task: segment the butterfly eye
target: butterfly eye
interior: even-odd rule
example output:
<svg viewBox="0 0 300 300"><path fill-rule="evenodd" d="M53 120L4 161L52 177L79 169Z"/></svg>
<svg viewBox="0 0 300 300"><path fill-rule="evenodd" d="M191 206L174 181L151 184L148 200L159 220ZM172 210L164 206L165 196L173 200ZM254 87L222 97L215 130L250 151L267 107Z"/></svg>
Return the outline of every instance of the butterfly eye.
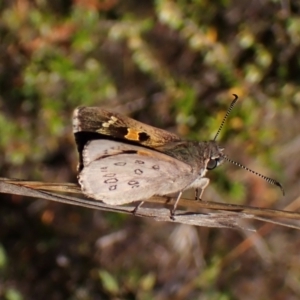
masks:
<svg viewBox="0 0 300 300"><path fill-rule="evenodd" d="M212 170L218 166L220 162L219 159L220 158L216 158L214 159L210 159L207 165L206 169L208 170Z"/></svg>

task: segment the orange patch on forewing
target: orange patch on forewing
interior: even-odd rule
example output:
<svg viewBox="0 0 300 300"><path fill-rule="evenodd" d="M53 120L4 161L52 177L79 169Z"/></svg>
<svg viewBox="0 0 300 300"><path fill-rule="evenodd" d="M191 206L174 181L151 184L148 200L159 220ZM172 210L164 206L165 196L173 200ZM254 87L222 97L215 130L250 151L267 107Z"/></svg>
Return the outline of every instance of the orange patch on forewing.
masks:
<svg viewBox="0 0 300 300"><path fill-rule="evenodd" d="M125 136L126 139L134 141L139 141L139 136L140 132L134 129L130 128L127 129L128 133Z"/></svg>

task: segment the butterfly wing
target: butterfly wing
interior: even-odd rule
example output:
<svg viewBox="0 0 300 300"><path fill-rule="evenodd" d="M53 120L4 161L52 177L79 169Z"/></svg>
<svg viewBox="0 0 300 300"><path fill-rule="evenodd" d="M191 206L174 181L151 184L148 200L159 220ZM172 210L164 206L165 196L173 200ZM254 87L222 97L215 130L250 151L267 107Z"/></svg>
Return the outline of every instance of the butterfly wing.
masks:
<svg viewBox="0 0 300 300"><path fill-rule="evenodd" d="M83 169L79 176L79 182L84 193L88 196L112 205L118 205L147 199L154 195L164 195L180 191L191 184L198 176L191 166L169 156L147 148L108 140L94 140L87 143L83 151Z"/></svg>
<svg viewBox="0 0 300 300"><path fill-rule="evenodd" d="M126 141L130 141L153 148L165 145L170 142L180 141L181 139L176 135L167 131L139 122L126 116L97 107L79 107L74 111L73 122L73 130L75 134L79 132L92 132L119 139Z"/></svg>

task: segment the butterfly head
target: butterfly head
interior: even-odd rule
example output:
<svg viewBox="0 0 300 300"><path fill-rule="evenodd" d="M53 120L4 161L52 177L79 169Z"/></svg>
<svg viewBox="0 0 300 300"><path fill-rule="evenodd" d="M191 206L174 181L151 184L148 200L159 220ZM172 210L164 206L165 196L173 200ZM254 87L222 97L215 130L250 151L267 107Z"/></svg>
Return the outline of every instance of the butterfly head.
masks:
<svg viewBox="0 0 300 300"><path fill-rule="evenodd" d="M224 148L219 147L219 146L216 141L209 141L208 144L207 153L207 157L208 161L206 167L207 170L212 170L216 168L218 166L223 163L224 159L224 153L223 155Z"/></svg>

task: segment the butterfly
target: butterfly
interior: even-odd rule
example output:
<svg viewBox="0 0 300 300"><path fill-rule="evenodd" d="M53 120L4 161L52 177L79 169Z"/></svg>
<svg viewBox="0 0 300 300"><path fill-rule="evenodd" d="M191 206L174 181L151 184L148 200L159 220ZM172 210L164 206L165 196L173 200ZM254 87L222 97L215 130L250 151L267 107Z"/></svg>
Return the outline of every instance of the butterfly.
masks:
<svg viewBox="0 0 300 300"><path fill-rule="evenodd" d="M224 153L224 149L219 146L216 140L230 112L238 99L236 94L226 114L214 139L209 141L187 141L172 133L140 122L115 112L96 107L79 107L74 111L73 120L73 130L79 154L79 170L78 181L84 194L89 197L111 205L119 205L139 201L143 201L155 195L163 196L176 193L177 197L171 212L171 217L174 218L175 211L183 191L193 188L196 190L196 200L201 199L204 190L209 183L209 179L204 176L208 171L214 169L226 160L251 172L261 177L272 184L279 186L284 194L281 184L275 180L260 174L228 158Z"/></svg>

